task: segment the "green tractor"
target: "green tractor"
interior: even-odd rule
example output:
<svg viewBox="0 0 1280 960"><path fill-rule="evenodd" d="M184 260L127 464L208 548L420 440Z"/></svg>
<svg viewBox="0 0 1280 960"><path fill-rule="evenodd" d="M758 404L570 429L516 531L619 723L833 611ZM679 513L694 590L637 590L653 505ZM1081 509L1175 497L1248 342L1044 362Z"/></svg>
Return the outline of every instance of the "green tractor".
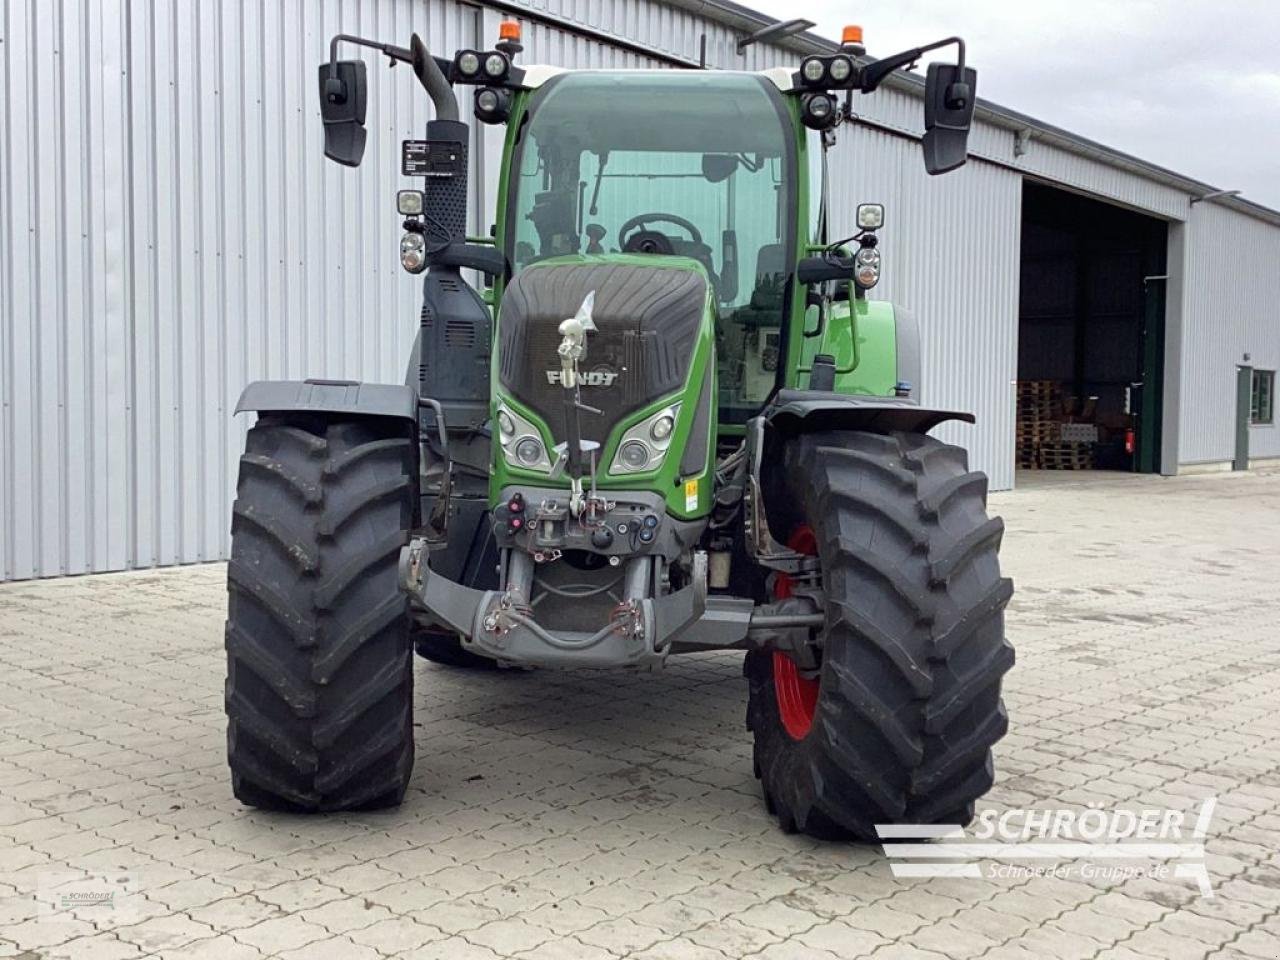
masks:
<svg viewBox="0 0 1280 960"><path fill-rule="evenodd" d="M964 163L976 82L957 37L870 63L853 36L838 51L760 73L693 70L575 71L521 64L518 26L506 23L496 47L436 59L415 34L409 48L338 35L318 75L327 156L355 167L365 148L366 65L337 58L340 43L366 45L410 66L435 106L424 138L402 144L402 172L423 186L398 193L401 265L424 282L419 328L405 383L253 382L236 409L254 411L234 501L226 636L228 747L235 796L251 806L302 811L369 809L401 803L413 768L413 654L460 668L660 667L675 653L743 650L755 773L782 828L828 837L876 838L876 824L964 824L993 780L992 746L1008 729L999 687L1014 658L1002 626L1012 584L998 572L1002 521L986 516L986 476L969 470L965 451L928 436L933 426L972 415L922 407L919 332L911 313L866 296L880 278L882 205L860 204L851 237L831 236L826 170L830 147L854 100L933 49L955 44L959 63L928 66L923 150L930 174ZM507 127L491 237L466 236L469 136L453 89L471 86L476 119Z"/></svg>

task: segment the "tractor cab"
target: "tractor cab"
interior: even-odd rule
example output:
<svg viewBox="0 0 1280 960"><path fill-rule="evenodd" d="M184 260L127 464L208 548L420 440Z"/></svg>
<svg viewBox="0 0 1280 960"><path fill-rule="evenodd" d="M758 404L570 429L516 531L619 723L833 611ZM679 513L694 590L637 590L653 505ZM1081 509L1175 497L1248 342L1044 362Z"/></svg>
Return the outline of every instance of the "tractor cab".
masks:
<svg viewBox="0 0 1280 960"><path fill-rule="evenodd" d="M529 266L557 257L577 256L643 264L637 257L680 258L698 264L707 281L715 317L715 339L721 419L742 421L761 406L775 386L781 333L788 319L787 284L799 245L804 242L802 182L795 172L803 162L804 138L798 136L788 103L774 83L755 73L627 72L593 71L555 74L531 94L511 121L520 131L512 139L505 193L499 197L499 240L514 276Z"/></svg>

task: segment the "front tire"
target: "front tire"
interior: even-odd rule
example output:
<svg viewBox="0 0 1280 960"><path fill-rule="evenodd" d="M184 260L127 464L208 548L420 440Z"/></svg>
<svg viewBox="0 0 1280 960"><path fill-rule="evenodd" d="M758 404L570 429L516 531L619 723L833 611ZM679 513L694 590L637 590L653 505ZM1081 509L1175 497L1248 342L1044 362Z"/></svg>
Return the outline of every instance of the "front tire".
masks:
<svg viewBox="0 0 1280 960"><path fill-rule="evenodd" d="M800 436L788 442L770 518L789 532L793 549L804 550L805 540L820 557L826 606L821 665L815 677L805 676L782 652L752 651L743 667L750 684L748 726L754 733L755 766L769 807L785 828L819 836L875 840L877 823L968 824L976 802L993 784L992 745L1007 731L1007 716L1000 697L1001 676L1013 665L1013 648L1004 640L1003 611L1012 593L1011 581L1000 577L997 554L1004 525L986 516L986 476L968 471L966 451L920 434L836 431Z"/></svg>
<svg viewBox="0 0 1280 960"><path fill-rule="evenodd" d="M408 605L398 586L397 559L413 524L416 499L414 450L407 427L368 419L331 419L323 416L263 415L248 433L233 510L231 559L228 567L227 674L228 755L235 797L250 806L298 811L374 809L399 804L405 792L413 765L412 670Z"/></svg>

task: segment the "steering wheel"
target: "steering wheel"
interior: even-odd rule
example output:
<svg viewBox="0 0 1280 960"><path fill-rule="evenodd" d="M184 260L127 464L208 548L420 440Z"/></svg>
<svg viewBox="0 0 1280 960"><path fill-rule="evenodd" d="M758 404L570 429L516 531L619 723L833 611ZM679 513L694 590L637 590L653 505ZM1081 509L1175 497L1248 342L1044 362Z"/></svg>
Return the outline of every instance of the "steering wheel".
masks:
<svg viewBox="0 0 1280 960"><path fill-rule="evenodd" d="M686 219L674 214L655 212L634 216L621 225L618 236L619 249L629 253L674 254L675 250L670 238L661 232L644 228L649 222L667 223L680 227L689 234L691 242L700 246L704 244L700 232L695 225ZM638 227L641 229L628 238L628 234Z"/></svg>

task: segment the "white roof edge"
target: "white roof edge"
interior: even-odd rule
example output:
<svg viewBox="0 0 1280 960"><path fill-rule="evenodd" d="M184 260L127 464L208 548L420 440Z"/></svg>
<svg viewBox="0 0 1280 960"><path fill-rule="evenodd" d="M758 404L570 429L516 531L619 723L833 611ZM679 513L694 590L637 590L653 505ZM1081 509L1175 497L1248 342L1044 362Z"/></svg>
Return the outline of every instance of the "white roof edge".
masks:
<svg viewBox="0 0 1280 960"><path fill-rule="evenodd" d="M567 73L655 73L668 74L672 71L659 68L622 68L606 67L577 70L544 64L530 64L522 66L524 73L520 86L530 89L537 89L556 76ZM720 74L729 73L737 73L763 77L772 83L783 93L793 90L793 71L781 66L760 71L715 71Z"/></svg>
<svg viewBox="0 0 1280 960"><path fill-rule="evenodd" d="M520 66L524 73L521 85L530 89L535 89L541 86L556 76L570 71L566 68L543 64L531 64Z"/></svg>

